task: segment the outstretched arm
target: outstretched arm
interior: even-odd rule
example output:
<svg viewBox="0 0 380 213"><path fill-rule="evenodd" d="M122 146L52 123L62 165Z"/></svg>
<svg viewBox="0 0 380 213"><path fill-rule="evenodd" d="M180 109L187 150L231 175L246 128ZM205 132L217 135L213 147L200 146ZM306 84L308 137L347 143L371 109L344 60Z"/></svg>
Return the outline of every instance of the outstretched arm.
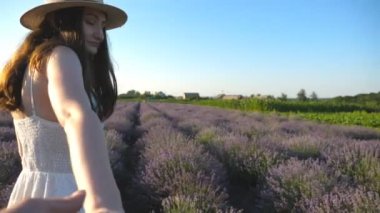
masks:
<svg viewBox="0 0 380 213"><path fill-rule="evenodd" d="M0 213L25 213L33 211L33 212L46 213L74 213L79 211L83 204L85 196L85 191L76 191L69 196L60 198L51 198L47 199L35 198L30 198L22 201L6 209L0 210Z"/></svg>
<svg viewBox="0 0 380 213"><path fill-rule="evenodd" d="M120 193L116 185L112 172L106 147L104 131L101 126L101 122L96 114L92 109L87 95L84 88L81 65L78 57L74 51L67 47L59 46L53 50L47 63L46 69L46 73L48 80L48 92L52 107L60 124L63 126L67 136L73 172L79 189L85 189L87 195L84 204L85 210L89 212L118 211L123 211L121 202Z"/></svg>

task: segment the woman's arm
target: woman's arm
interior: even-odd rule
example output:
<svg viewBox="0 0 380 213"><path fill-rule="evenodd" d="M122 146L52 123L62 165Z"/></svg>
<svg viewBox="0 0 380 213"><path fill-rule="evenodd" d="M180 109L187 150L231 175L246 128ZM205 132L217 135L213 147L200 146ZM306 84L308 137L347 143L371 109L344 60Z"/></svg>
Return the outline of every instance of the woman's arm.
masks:
<svg viewBox="0 0 380 213"><path fill-rule="evenodd" d="M53 50L47 63L46 69L46 73L48 80L48 92L52 107L60 124L63 126L67 136L73 172L79 189L85 189L87 195L84 204L85 210L89 212L118 211L123 211L120 195L113 176L106 147L104 131L101 126L101 122L96 114L92 109L87 95L84 88L81 65L78 57L73 50L67 47L59 46Z"/></svg>

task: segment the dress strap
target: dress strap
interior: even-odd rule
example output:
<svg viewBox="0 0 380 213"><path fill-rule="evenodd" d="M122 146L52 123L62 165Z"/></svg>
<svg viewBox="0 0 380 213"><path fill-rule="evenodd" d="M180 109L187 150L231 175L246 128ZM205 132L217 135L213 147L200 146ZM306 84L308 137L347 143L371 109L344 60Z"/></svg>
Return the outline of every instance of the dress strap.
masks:
<svg viewBox="0 0 380 213"><path fill-rule="evenodd" d="M31 99L32 115L34 116L36 115L35 110L34 102L33 91L33 70L30 75L30 93Z"/></svg>

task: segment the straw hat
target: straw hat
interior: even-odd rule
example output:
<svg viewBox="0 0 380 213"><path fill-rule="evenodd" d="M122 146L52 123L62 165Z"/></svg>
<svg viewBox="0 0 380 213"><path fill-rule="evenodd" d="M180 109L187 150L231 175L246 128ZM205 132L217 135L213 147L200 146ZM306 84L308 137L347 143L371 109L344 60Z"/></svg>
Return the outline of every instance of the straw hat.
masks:
<svg viewBox="0 0 380 213"><path fill-rule="evenodd" d="M23 26L31 30L38 29L39 26L44 19L46 14L61 9L73 7L87 7L95 9L103 12L107 15L107 20L105 24L105 29L111 29L119 27L123 25L127 20L127 14L122 10L118 8L111 5L105 4L104 5L103 0L44 0L45 3L34 8L28 11L21 16L20 21Z"/></svg>

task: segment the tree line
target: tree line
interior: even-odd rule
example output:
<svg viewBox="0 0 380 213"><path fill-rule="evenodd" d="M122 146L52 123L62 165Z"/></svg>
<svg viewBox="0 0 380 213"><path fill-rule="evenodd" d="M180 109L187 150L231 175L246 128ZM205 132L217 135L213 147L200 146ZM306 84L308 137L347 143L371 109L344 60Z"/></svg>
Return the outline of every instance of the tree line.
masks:
<svg viewBox="0 0 380 213"><path fill-rule="evenodd" d="M339 96L331 98L324 98L320 99L316 92L314 90L309 96L305 89L301 89L297 94L296 99L288 98L287 94L283 93L279 97L275 97L271 95L263 96L259 94L250 96L245 98L276 99L281 101L296 100L305 102L308 101L312 101L325 100L332 101L336 103L347 103L369 105L380 105L380 91L377 93L360 94L353 96ZM125 93L119 94L118 97L122 99L177 99L172 95L168 95L161 91L155 92L146 91L142 93L136 90L132 89ZM213 97L202 97L199 99L216 99Z"/></svg>

